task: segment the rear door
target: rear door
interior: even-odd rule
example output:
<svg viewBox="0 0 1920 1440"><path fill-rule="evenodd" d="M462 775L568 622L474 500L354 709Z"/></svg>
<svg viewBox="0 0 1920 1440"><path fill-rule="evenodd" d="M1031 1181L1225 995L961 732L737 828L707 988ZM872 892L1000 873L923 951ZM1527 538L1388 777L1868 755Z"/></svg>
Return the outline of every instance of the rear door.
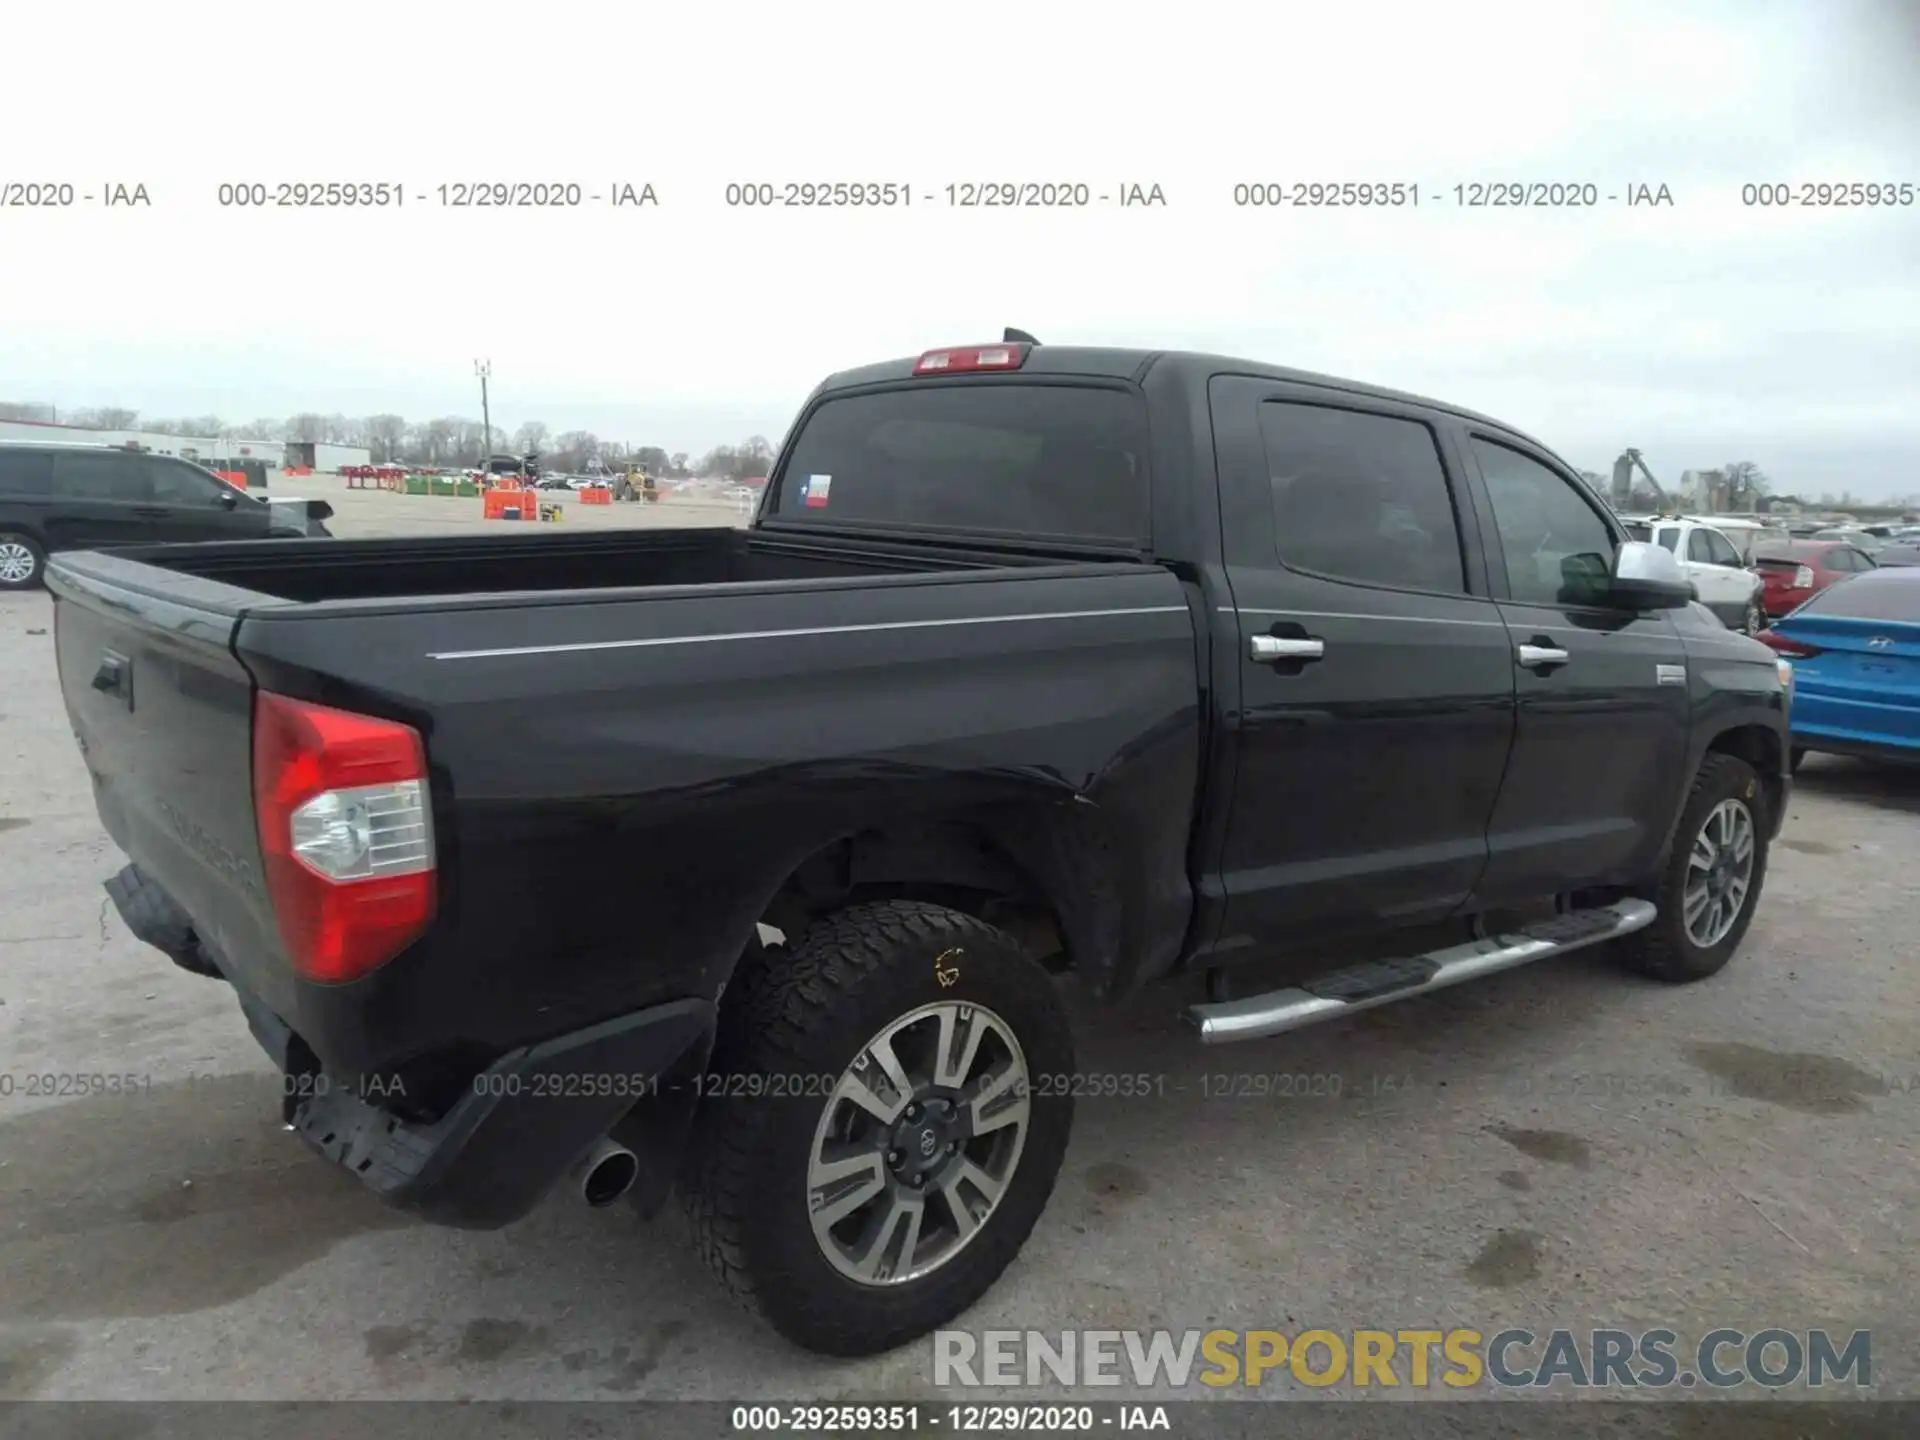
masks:
<svg viewBox="0 0 1920 1440"><path fill-rule="evenodd" d="M139 543L152 539L152 525L159 511L153 504L143 456L134 451L77 448L53 452L53 496L47 512L46 531L50 550L87 549Z"/></svg>
<svg viewBox="0 0 1920 1440"><path fill-rule="evenodd" d="M1489 905L1508 904L1641 877L1660 853L1686 781L1690 710L1687 655L1667 612L1625 612L1595 603L1621 538L1600 500L1555 459L1511 435L1468 427L1462 432L1500 613L1506 623L1518 699L1517 734L1491 825L1489 862L1480 898Z"/></svg>
<svg viewBox="0 0 1920 1440"><path fill-rule="evenodd" d="M265 537L269 527L269 507L199 467L171 457L143 456L153 508L149 538L156 542L192 542Z"/></svg>
<svg viewBox="0 0 1920 1440"><path fill-rule="evenodd" d="M1391 928L1449 915L1470 895L1487 861L1486 833L1512 737L1515 679L1506 630L1491 597L1463 482L1432 416L1414 407L1255 378L1216 376L1210 391L1239 679L1239 705L1227 707L1238 757L1221 867L1227 907L1219 948L1288 948L1340 933Z"/></svg>

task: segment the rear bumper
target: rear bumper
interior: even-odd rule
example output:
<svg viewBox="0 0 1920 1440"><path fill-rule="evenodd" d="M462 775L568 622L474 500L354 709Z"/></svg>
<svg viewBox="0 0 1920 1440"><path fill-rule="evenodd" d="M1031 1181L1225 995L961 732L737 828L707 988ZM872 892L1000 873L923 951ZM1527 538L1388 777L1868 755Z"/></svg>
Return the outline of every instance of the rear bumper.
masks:
<svg viewBox="0 0 1920 1440"><path fill-rule="evenodd" d="M432 1124L405 1120L379 1103L395 1091L348 1085L317 1069L310 1050L266 1004L227 974L256 1040L285 1076L283 1119L316 1153L354 1176L389 1202L436 1223L471 1229L499 1228L527 1214L572 1165L617 1126L640 1160L643 1175L634 1196L644 1211L654 1208L670 1188L691 1113L692 1089L674 1077L705 1061L714 1008L702 998L667 1002L512 1051L478 1074L455 1102ZM108 892L134 935L199 974L222 975L194 938L189 919L159 886L130 865L106 885Z"/></svg>
<svg viewBox="0 0 1920 1440"><path fill-rule="evenodd" d="M704 1000L688 999L657 1006L510 1053L476 1076L469 1091L434 1124L409 1123L323 1074L301 1077L289 1102L287 1122L316 1153L351 1173L390 1203L436 1223L470 1229L497 1229L526 1215L574 1163L639 1105L652 1102L669 1082L664 1078L709 1032L713 1008ZM284 1025L242 995L242 1005L258 1040L291 1076L292 1038ZM641 1163L664 1182L675 1156L641 1154Z"/></svg>
<svg viewBox="0 0 1920 1440"><path fill-rule="evenodd" d="M1920 742L1866 739L1821 729L1796 730L1791 735L1791 743L1794 748L1816 753L1839 755L1869 760L1911 765L1920 764Z"/></svg>
<svg viewBox="0 0 1920 1440"><path fill-rule="evenodd" d="M1876 758L1920 760L1920 703L1889 703L1856 695L1827 693L1817 688L1803 688L1795 696L1791 720L1790 745L1814 751Z"/></svg>

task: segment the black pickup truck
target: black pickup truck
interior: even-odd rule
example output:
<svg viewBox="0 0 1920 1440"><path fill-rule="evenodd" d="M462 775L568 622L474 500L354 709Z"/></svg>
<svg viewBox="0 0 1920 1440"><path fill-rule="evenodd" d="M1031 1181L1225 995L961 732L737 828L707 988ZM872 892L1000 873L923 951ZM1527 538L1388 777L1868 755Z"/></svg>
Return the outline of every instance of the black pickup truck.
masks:
<svg viewBox="0 0 1920 1440"><path fill-rule="evenodd" d="M1786 799L1790 669L1704 612L1666 551L1631 541L1603 503L1548 449L1494 420L1407 395L1226 357L1037 345L1017 338L838 373L808 398L749 528L220 544L57 556L51 568L61 685L107 830L133 862L107 885L130 929L188 969L225 979L286 1081L285 1118L315 1149L403 1207L457 1226L505 1225L567 1178L592 1203L686 1195L702 1247L728 1284L795 1342L839 1355L890 1348L949 1320L985 1292L1024 1242L1055 1184L1072 1110L1073 1045L1059 986L1109 1001L1168 980L1206 1044L1268 1036L1602 941L1658 980L1694 981L1723 967L1750 924Z"/></svg>

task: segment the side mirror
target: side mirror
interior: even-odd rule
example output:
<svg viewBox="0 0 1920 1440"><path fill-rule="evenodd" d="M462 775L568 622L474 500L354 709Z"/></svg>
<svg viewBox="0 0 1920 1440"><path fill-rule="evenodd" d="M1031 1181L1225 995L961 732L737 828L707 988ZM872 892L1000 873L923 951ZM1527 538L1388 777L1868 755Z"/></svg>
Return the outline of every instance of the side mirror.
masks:
<svg viewBox="0 0 1920 1440"><path fill-rule="evenodd" d="M223 486L221 492L216 498L216 504L222 508L230 511L236 508L239 502L239 494L231 488Z"/></svg>
<svg viewBox="0 0 1920 1440"><path fill-rule="evenodd" d="M306 506L306 512L309 520L322 521L332 517L335 512L330 503L325 501L307 501Z"/></svg>
<svg viewBox="0 0 1920 1440"><path fill-rule="evenodd" d="M1686 575L1675 555L1658 544L1631 541L1622 544L1616 554L1606 588L1608 602L1622 607L1643 610L1684 609L1697 598L1696 588Z"/></svg>

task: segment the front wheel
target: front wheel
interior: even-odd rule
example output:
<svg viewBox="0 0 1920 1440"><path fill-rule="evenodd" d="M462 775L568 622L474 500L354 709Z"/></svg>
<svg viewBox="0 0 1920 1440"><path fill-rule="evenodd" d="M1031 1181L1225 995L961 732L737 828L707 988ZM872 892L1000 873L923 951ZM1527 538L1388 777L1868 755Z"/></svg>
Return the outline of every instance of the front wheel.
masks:
<svg viewBox="0 0 1920 1440"><path fill-rule="evenodd" d="M1768 819L1765 796L1753 767L1735 756L1713 752L1703 761L1683 811L1655 901L1658 913L1652 924L1621 942L1627 963L1645 975L1675 984L1696 981L1715 974L1727 964L1750 925L1764 879L1767 856Z"/></svg>
<svg viewBox="0 0 1920 1440"><path fill-rule="evenodd" d="M1746 613L1743 633L1753 637L1768 627L1766 615L1760 601L1757 597L1750 601Z"/></svg>
<svg viewBox="0 0 1920 1440"><path fill-rule="evenodd" d="M918 902L892 901L853 907L810 927L797 952L765 951L748 961L729 989L701 1099L685 1191L701 1250L732 1291L793 1342L820 1353L850 1357L887 1351L942 1326L982 1297L1018 1252L1052 1193L1071 1125L1071 1087L1050 1082L1073 1071L1071 1031L1049 976L1003 932L958 912Z"/></svg>

